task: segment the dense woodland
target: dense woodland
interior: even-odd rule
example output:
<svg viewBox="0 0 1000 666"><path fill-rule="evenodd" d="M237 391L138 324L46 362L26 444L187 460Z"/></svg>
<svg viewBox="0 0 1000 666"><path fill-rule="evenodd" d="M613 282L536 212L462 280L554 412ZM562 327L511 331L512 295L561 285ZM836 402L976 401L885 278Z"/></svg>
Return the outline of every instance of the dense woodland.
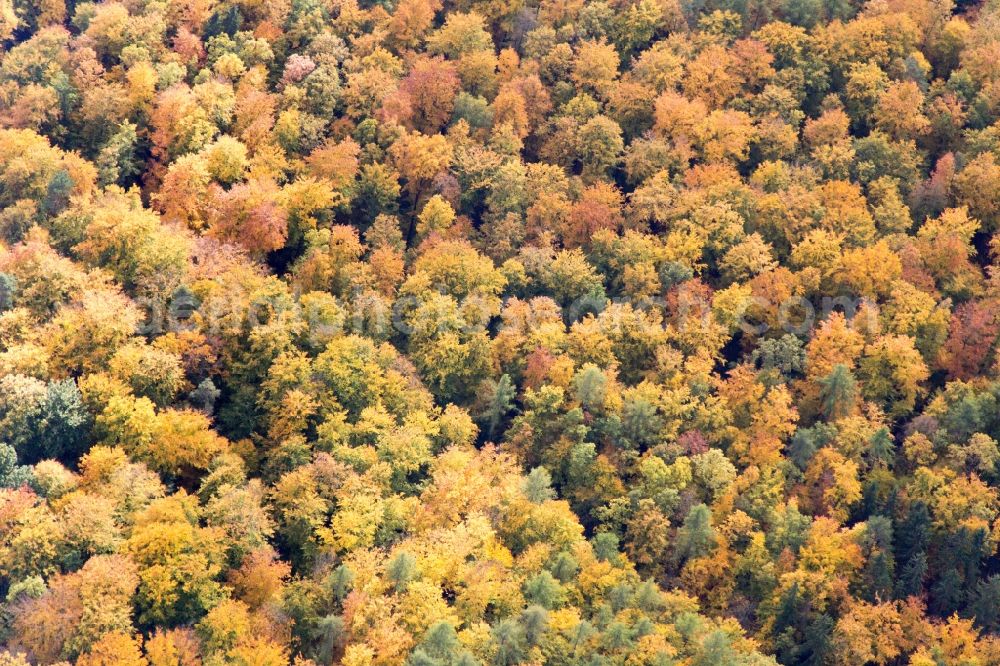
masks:
<svg viewBox="0 0 1000 666"><path fill-rule="evenodd" d="M997 665L1000 654L1000 0L297 0L0 0L0 665L165 666L543 666Z"/></svg>

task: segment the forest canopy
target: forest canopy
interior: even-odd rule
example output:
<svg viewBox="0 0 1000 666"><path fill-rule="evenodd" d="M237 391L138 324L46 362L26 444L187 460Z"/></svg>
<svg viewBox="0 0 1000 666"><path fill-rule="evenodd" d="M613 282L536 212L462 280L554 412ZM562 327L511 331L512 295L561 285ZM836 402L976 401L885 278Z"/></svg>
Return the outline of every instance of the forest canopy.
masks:
<svg viewBox="0 0 1000 666"><path fill-rule="evenodd" d="M1000 658L1000 0L0 0L0 666L792 666L991 666Z"/></svg>

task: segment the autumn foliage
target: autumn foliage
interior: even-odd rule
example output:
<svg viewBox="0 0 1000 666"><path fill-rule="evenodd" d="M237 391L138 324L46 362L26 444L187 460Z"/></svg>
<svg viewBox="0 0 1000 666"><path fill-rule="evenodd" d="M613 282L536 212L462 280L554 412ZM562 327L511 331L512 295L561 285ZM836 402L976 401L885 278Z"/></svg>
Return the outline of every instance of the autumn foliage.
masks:
<svg viewBox="0 0 1000 666"><path fill-rule="evenodd" d="M743 2L656 0L0 0L0 666L777 666L991 666L1000 662L1000 6L997 0L766 0Z"/></svg>

